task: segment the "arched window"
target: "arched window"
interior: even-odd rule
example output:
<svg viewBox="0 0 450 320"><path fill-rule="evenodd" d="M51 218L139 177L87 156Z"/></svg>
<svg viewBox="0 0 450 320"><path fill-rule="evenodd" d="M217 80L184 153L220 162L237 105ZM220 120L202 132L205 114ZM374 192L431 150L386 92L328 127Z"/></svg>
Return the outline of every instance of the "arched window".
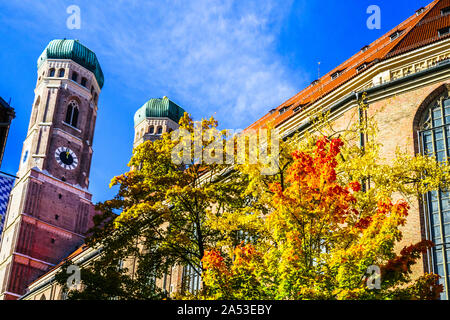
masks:
<svg viewBox="0 0 450 320"><path fill-rule="evenodd" d="M426 195L426 209L427 215L426 219L427 223L429 237L436 245L432 250L431 260L432 264L433 272L441 276L440 283L444 285L444 291L441 295L441 299L449 299L450 269L450 190L432 191ZM450 158L450 100L448 91L432 102L425 110L422 114L419 126L419 133L421 149L422 153L430 156L434 156L439 161L445 161Z"/></svg>
<svg viewBox="0 0 450 320"><path fill-rule="evenodd" d="M160 135L162 134L162 127L158 127L157 130L157 134Z"/></svg>
<svg viewBox="0 0 450 320"><path fill-rule="evenodd" d="M66 70L62 68L60 69L59 70L58 76L60 77L64 77L65 71Z"/></svg>
<svg viewBox="0 0 450 320"><path fill-rule="evenodd" d="M55 70L56 69L53 68L49 69L48 77L49 76L50 77L54 77L55 75Z"/></svg>
<svg viewBox="0 0 450 320"><path fill-rule="evenodd" d="M32 113L30 125L30 129L36 122L39 109L40 101L40 96L38 96L34 105L34 107Z"/></svg>
<svg viewBox="0 0 450 320"><path fill-rule="evenodd" d="M81 85L85 87L86 87L87 81L88 80L84 77L82 77L81 81Z"/></svg>
<svg viewBox="0 0 450 320"><path fill-rule="evenodd" d="M79 111L78 103L74 100L71 100L68 105L67 110L65 121L68 124L74 127L78 127L77 126Z"/></svg>
<svg viewBox="0 0 450 320"><path fill-rule="evenodd" d="M72 72L72 76L71 79L76 82L77 82L78 77L78 73L76 72Z"/></svg>
<svg viewBox="0 0 450 320"><path fill-rule="evenodd" d="M150 126L149 131L147 131L151 134L154 134L154 126Z"/></svg>

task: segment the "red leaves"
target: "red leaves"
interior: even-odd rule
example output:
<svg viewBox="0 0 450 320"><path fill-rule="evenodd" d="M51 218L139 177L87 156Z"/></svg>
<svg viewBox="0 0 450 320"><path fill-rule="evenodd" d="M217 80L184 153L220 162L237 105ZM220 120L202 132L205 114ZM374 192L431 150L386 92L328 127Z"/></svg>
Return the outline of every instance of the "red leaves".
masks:
<svg viewBox="0 0 450 320"><path fill-rule="evenodd" d="M349 186L354 192L359 192L361 189L361 184L358 182L351 182L350 181Z"/></svg>
<svg viewBox="0 0 450 320"><path fill-rule="evenodd" d="M241 244L235 248L234 253L235 257L234 264L236 266L242 265L250 263L253 258L257 255L257 253L253 245L251 244L244 245L244 246Z"/></svg>
<svg viewBox="0 0 450 320"><path fill-rule="evenodd" d="M356 203L356 198L351 194L350 189L356 192L360 191L361 185L357 182L350 183L349 186L342 186L337 180L336 172L337 158L344 143L339 139L334 139L330 140L325 137L323 137L316 142L316 148L310 153L301 151L297 151L292 154L294 160L289 168L284 191L278 183L270 185L271 190L274 194L273 200L275 207L284 208L292 208L288 211L295 212L301 208L304 212L308 212L320 219L334 223L344 223L347 216L353 213L352 204Z"/></svg>
<svg viewBox="0 0 450 320"><path fill-rule="evenodd" d="M365 218L361 218L355 225L355 227L362 231L362 230L367 229L372 221L372 217L367 217Z"/></svg>
<svg viewBox="0 0 450 320"><path fill-rule="evenodd" d="M206 269L221 269L225 267L224 260L219 251L218 251L214 249L209 251L205 251L204 255L201 261L202 261L203 267Z"/></svg>
<svg viewBox="0 0 450 320"><path fill-rule="evenodd" d="M382 276L384 278L388 278L398 273L405 274L409 272L411 267L421 255L421 253L425 253L428 249L434 246L433 242L426 240L424 240L416 244L406 247L401 250L400 255L390 260L381 268Z"/></svg>

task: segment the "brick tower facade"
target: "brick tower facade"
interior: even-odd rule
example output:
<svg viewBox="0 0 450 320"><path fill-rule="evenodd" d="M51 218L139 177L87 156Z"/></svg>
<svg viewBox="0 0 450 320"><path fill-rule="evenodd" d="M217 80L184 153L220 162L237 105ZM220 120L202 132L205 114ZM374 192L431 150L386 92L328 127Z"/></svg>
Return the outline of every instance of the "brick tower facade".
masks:
<svg viewBox="0 0 450 320"><path fill-rule="evenodd" d="M25 139L16 182L11 194L0 246L0 299L16 299L25 293L26 286L82 244L87 231L92 226L92 218L95 212L88 189L90 168L93 151L92 146L97 110L98 97L104 80L100 66L94 53L75 40L52 40L38 59L37 82L28 131Z"/></svg>

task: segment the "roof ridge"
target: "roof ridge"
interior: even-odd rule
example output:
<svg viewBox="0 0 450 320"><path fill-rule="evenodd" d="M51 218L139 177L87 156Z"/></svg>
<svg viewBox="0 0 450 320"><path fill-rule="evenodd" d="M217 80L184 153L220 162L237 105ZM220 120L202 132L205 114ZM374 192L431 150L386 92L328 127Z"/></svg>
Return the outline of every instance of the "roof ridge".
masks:
<svg viewBox="0 0 450 320"><path fill-rule="evenodd" d="M424 7L427 13L418 15L414 14L409 17L377 39L370 44L368 49L364 51L359 51L349 58L319 78L317 83L312 83L290 98L288 99L272 110L277 110L287 106L307 104L317 101L335 90L359 74L359 71L355 71L355 68L367 62L368 67L372 66L374 61L380 61L385 60L410 32L415 29L418 23L422 21L427 15L441 0L435 0ZM270 118L274 120L278 117L272 116L274 112L269 112L246 128L249 129L256 127ZM341 71L339 78L343 79L341 82L336 80L327 78L337 70ZM391 36L394 31L402 30L401 34L396 39L389 41L387 38ZM331 84L336 81L335 85ZM282 117L285 118L287 114ZM354 74L351 72L357 72Z"/></svg>

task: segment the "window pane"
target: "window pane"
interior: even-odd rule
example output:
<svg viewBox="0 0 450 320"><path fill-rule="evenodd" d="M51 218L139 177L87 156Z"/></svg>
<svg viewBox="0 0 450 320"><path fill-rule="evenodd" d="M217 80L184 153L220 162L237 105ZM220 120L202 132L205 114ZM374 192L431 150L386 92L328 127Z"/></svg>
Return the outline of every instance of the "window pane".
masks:
<svg viewBox="0 0 450 320"><path fill-rule="evenodd" d="M446 223L448 224L444 224L444 236L446 237L450 236L450 223Z"/></svg>
<svg viewBox="0 0 450 320"><path fill-rule="evenodd" d="M436 157L438 161L444 161L446 160L446 156L445 151L440 151L436 153Z"/></svg>
<svg viewBox="0 0 450 320"><path fill-rule="evenodd" d="M444 212L443 213L443 221L444 223L448 222L446 223L450 222L450 212L448 211Z"/></svg>
<svg viewBox="0 0 450 320"><path fill-rule="evenodd" d="M437 199L437 191L434 191L430 192L431 197L431 201L437 201L438 197Z"/></svg>
<svg viewBox="0 0 450 320"><path fill-rule="evenodd" d="M441 112L441 108L438 106L437 106L433 109L432 114L433 112L433 118L436 119L441 118L442 116Z"/></svg>
<svg viewBox="0 0 450 320"><path fill-rule="evenodd" d="M433 124L435 127L443 125L442 124L442 120L441 118L437 118L433 120Z"/></svg>
<svg viewBox="0 0 450 320"><path fill-rule="evenodd" d="M440 151L445 149L445 147L444 140L437 140L436 143L436 151Z"/></svg>
<svg viewBox="0 0 450 320"><path fill-rule="evenodd" d="M435 256L434 254L435 260L435 264L437 264L438 265L443 263L443 260L442 247L435 249Z"/></svg>
<svg viewBox="0 0 450 320"><path fill-rule="evenodd" d="M449 199L443 199L441 202L441 211L445 211L450 210L450 204Z"/></svg>
<svg viewBox="0 0 450 320"><path fill-rule="evenodd" d="M441 235L440 226L434 226L432 229L432 238L433 242L437 245L438 244L442 244L442 240Z"/></svg>
<svg viewBox="0 0 450 320"><path fill-rule="evenodd" d="M437 264L436 271L437 274L442 276L443 274L444 276L444 266L443 264L439 264L438 266Z"/></svg>
<svg viewBox="0 0 450 320"><path fill-rule="evenodd" d="M431 204L431 210L433 213L438 211L439 206L438 205L438 201L432 201Z"/></svg>
<svg viewBox="0 0 450 320"><path fill-rule="evenodd" d="M440 222L439 217L439 213L435 213L431 215L431 222L433 226L435 226L439 225Z"/></svg>

